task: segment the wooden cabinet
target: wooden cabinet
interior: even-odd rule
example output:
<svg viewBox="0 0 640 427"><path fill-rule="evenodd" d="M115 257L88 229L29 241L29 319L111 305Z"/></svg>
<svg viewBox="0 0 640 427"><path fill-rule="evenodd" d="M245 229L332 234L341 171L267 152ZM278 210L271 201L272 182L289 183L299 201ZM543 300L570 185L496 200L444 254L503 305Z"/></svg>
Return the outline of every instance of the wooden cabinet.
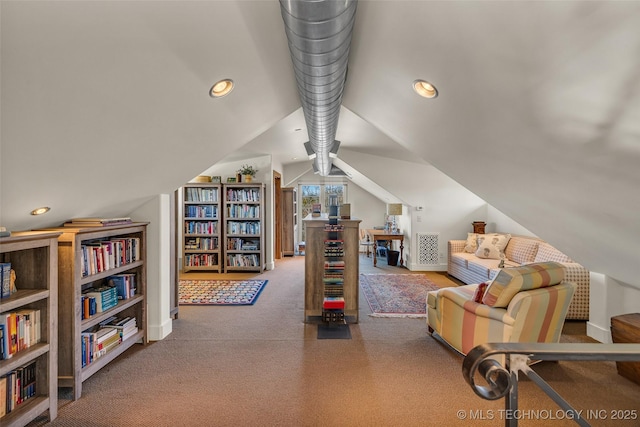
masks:
<svg viewBox="0 0 640 427"><path fill-rule="evenodd" d="M282 221L283 225L282 236L282 252L284 256L293 256L295 253L295 235L297 223L297 210L296 189L293 187L282 188Z"/></svg>
<svg viewBox="0 0 640 427"><path fill-rule="evenodd" d="M266 266L266 261L264 243L264 218L265 214L264 203L265 185L260 183L236 183L223 185L224 199L223 223L224 237L225 272L236 271L263 271Z"/></svg>
<svg viewBox="0 0 640 427"><path fill-rule="evenodd" d="M38 328L29 332L37 334L26 348L19 349L7 359L0 361L0 378L10 373L28 370L31 377L35 374L35 396L29 397L0 419L0 426L23 426L48 410L50 421L57 417L58 387L57 377L58 373L58 331L57 327L58 303L57 283L58 277L58 233L23 232L14 234L10 237L0 238L0 262L9 263L16 274L16 285L17 291L7 298L0 299L0 315L5 317L11 313L39 311L39 322L29 322L31 329L35 324Z"/></svg>
<svg viewBox="0 0 640 427"><path fill-rule="evenodd" d="M137 343L147 344L146 327L146 222L112 226L76 228L64 227L55 230L62 233L59 238L58 247L59 340L58 381L59 386L73 388L73 400L80 398L82 393L82 383L130 347ZM95 329L113 316L120 318L135 318L137 330L118 344L96 358L89 361L87 352L83 350L84 333ZM118 299L116 306L90 315L86 314L84 293L92 289L103 288L109 284L109 278L116 275L129 275L133 277L135 292L131 292L128 299ZM111 249L113 256L109 261L104 261Z"/></svg>
<svg viewBox="0 0 640 427"><path fill-rule="evenodd" d="M183 272L193 270L222 272L222 253L220 245L221 199L221 185L213 184L197 183L199 184L188 184L183 187L183 231L182 246Z"/></svg>
<svg viewBox="0 0 640 427"><path fill-rule="evenodd" d="M329 224L329 215L323 214L319 217L313 217L309 215L303 220L306 236L305 273L305 321L310 322L321 320L324 297L324 285L323 281L325 262L324 252L325 246L324 242L326 238L325 224ZM359 225L361 221L356 219L346 220L339 219L338 224L344 227L341 232L344 251L344 269L343 294L345 302L344 315L347 323L357 323L359 312L358 308L359 302Z"/></svg>

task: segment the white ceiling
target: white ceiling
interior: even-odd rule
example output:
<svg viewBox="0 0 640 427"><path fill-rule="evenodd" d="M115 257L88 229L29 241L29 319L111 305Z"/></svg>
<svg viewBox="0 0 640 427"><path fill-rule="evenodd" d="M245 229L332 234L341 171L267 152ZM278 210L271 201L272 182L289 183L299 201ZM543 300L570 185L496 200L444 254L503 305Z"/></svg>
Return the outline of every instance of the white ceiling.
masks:
<svg viewBox="0 0 640 427"><path fill-rule="evenodd" d="M593 269L629 283L638 283L636 268L640 244L640 2L359 1L337 138L346 151L410 161L430 163L530 230L554 244ZM1 32L1 224L16 230L58 224L72 216L123 214L157 194L170 192L213 164L238 152L274 155L283 165L306 157L301 143L307 140L278 1L144 1L1 1L0 6ZM441 96L434 100L421 99L410 90L412 80L424 78L437 85ZM207 93L216 80L229 77L238 84L230 96L214 101ZM51 205L51 213L41 219L29 218L28 211L40 205Z"/></svg>

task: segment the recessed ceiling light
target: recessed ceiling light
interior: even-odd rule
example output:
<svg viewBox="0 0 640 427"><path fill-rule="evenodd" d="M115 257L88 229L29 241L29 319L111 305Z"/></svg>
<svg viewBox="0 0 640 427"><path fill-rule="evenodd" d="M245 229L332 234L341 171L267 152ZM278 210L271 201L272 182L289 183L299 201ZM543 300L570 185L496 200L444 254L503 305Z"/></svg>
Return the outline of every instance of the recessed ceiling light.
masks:
<svg viewBox="0 0 640 427"><path fill-rule="evenodd" d="M418 79L413 82L413 88L416 93L423 97L428 98L434 98L438 96L438 92L436 88L430 83L426 81Z"/></svg>
<svg viewBox="0 0 640 427"><path fill-rule="evenodd" d="M303 129L301 128L295 128L294 131L297 132L301 131Z"/></svg>
<svg viewBox="0 0 640 427"><path fill-rule="evenodd" d="M50 212L50 207L40 207L35 209L30 212L31 215L41 215L47 213L49 210Z"/></svg>
<svg viewBox="0 0 640 427"><path fill-rule="evenodd" d="M215 98L219 98L225 96L233 90L234 84L231 79L224 79L219 81L213 85L210 91L210 96Z"/></svg>

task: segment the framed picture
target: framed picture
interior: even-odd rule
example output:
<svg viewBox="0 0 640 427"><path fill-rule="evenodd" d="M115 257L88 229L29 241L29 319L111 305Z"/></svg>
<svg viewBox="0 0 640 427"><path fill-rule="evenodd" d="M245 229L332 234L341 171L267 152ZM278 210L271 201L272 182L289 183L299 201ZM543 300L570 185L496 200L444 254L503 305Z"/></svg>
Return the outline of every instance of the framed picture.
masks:
<svg viewBox="0 0 640 427"><path fill-rule="evenodd" d="M234 183L236 182L236 178L234 177L228 177L227 179L227 183Z"/></svg>
<svg viewBox="0 0 640 427"><path fill-rule="evenodd" d="M212 176L211 178L211 182L214 183L221 183L221 176Z"/></svg>

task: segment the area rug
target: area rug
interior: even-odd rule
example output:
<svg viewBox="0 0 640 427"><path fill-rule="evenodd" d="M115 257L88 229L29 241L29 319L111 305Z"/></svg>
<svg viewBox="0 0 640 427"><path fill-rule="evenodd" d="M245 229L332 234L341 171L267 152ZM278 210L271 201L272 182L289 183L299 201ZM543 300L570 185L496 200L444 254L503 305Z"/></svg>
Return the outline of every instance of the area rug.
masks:
<svg viewBox="0 0 640 427"><path fill-rule="evenodd" d="M350 339L352 338L349 326L348 324L318 324L317 339Z"/></svg>
<svg viewBox="0 0 640 427"><path fill-rule="evenodd" d="M267 283L267 280L180 280L179 285L179 304L182 305L250 305L254 304Z"/></svg>
<svg viewBox="0 0 640 427"><path fill-rule="evenodd" d="M426 297L428 292L440 288L424 275L420 274L360 274L360 286L372 312L369 316L376 317L411 317L422 318L426 317Z"/></svg>

